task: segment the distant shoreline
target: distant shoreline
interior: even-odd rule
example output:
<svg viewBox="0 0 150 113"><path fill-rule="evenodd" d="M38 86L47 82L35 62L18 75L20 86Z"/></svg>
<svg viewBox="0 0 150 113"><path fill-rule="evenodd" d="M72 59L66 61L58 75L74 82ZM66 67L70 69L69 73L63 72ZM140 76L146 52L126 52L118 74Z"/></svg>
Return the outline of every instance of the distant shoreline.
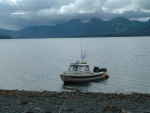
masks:
<svg viewBox="0 0 150 113"><path fill-rule="evenodd" d="M81 20L76 19L72 19L66 22L61 24L51 25L38 25L25 27L21 29L15 30L17 31L12 30L0 29L1 36L3 34L4 34L13 38L27 38L25 37L34 38L47 38L45 37L57 38L66 37L64 38L71 37L115 37L134 36L150 36L150 20L144 22L132 20L130 20L124 17L117 17L106 21L96 17L95 17L90 20L86 22L82 22Z"/></svg>
<svg viewBox="0 0 150 113"><path fill-rule="evenodd" d="M111 93L106 93L98 92L100 93L85 92L81 92L78 90L71 92L64 92L44 91L41 92L37 91L33 91L13 90L0 90L0 112L13 113L42 113L68 113L72 112L81 113L85 112L86 113L115 112L126 113L138 113L136 112L145 113L143 112L148 113L150 112L150 94L135 93L129 94L125 94L119 93L121 94Z"/></svg>
<svg viewBox="0 0 150 113"><path fill-rule="evenodd" d="M125 38L123 37L127 38L136 37L134 38L139 37L150 37L150 36L113 36L109 37L109 36L100 37L96 37L92 36L94 37L90 36L92 37L55 37L41 38L10 38L12 37L8 38L0 38L1 39L58 39L69 38L67 39L71 38L69 39L73 38L71 39L78 38L84 38L82 39L87 38Z"/></svg>

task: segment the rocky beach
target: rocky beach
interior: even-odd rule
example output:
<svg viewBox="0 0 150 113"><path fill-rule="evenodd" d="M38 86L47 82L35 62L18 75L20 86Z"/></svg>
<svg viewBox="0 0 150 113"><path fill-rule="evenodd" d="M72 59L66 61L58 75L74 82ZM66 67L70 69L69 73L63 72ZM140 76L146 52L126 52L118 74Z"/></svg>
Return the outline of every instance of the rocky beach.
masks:
<svg viewBox="0 0 150 113"><path fill-rule="evenodd" d="M42 91L41 92L35 91L31 91L11 90L0 90L0 113L150 113L150 94L141 94L137 93L127 94L108 93L104 93L100 92L98 93L88 92L81 92L78 90L71 92L62 92Z"/></svg>

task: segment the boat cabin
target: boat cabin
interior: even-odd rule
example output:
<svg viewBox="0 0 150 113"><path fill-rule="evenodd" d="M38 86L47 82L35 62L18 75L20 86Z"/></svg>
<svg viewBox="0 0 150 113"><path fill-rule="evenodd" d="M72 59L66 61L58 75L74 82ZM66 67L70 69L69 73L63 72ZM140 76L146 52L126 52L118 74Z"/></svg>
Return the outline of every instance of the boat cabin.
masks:
<svg viewBox="0 0 150 113"><path fill-rule="evenodd" d="M69 71L89 71L89 65L85 63L74 63L70 64L70 66L68 70Z"/></svg>

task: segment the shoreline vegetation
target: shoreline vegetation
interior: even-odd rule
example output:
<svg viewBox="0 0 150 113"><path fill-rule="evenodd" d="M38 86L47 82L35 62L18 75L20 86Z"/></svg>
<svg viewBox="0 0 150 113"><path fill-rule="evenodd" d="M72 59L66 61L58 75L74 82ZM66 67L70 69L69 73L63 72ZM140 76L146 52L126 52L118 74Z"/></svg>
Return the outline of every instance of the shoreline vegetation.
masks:
<svg viewBox="0 0 150 113"><path fill-rule="evenodd" d="M37 91L33 91L15 90L6 90L0 89L0 113L150 113L150 94L135 93L129 94L125 94L119 93L121 94L113 93L107 93L99 92L95 93L91 92L82 92L78 90L70 92L65 91L61 92L49 91L40 91L42 92Z"/></svg>
<svg viewBox="0 0 150 113"><path fill-rule="evenodd" d="M11 39L11 37L9 36L0 35L0 39Z"/></svg>

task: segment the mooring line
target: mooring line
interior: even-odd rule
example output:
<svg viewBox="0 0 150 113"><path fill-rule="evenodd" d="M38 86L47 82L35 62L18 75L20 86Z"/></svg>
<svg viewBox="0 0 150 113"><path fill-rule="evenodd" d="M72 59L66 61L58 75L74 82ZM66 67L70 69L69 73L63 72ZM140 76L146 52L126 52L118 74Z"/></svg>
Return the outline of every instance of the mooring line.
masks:
<svg viewBox="0 0 150 113"><path fill-rule="evenodd" d="M62 110L68 98L69 97L67 97L60 109L59 112L60 113L61 113ZM65 93L64 92L64 94L65 94Z"/></svg>

